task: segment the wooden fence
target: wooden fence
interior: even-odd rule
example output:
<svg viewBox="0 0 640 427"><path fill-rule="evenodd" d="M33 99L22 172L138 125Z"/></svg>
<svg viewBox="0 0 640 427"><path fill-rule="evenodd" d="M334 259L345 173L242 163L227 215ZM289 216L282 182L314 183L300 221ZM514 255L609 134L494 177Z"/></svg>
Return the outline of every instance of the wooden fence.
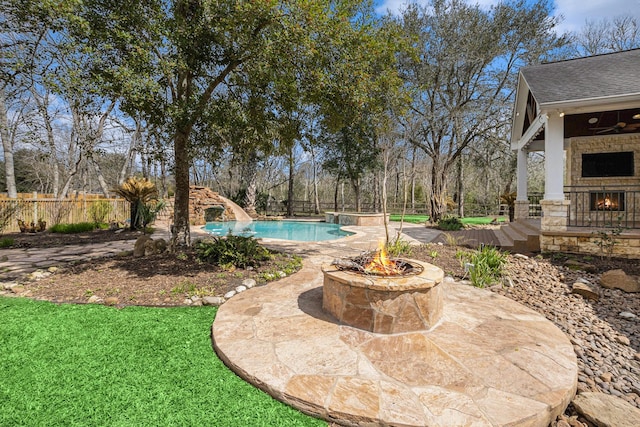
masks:
<svg viewBox="0 0 640 427"><path fill-rule="evenodd" d="M18 220L22 220L27 224L36 223L40 220L46 221L47 227L57 224L67 223L90 222L97 220L125 222L129 218L130 210L129 202L121 198L89 198L85 197L60 200L52 198L44 198L38 197L12 199L0 198L0 232L14 232L19 231Z"/></svg>

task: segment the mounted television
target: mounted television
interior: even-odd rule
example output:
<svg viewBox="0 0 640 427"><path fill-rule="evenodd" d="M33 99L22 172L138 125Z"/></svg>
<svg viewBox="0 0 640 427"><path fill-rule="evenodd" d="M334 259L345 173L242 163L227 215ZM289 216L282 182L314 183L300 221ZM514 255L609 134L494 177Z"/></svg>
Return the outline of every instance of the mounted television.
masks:
<svg viewBox="0 0 640 427"><path fill-rule="evenodd" d="M582 177L615 177L634 176L634 152L613 152L611 153L600 153L582 154Z"/></svg>

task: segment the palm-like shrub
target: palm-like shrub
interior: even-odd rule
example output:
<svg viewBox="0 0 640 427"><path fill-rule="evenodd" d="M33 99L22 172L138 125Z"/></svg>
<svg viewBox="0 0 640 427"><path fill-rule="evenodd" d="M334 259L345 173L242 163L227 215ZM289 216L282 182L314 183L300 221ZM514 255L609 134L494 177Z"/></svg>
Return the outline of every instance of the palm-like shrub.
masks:
<svg viewBox="0 0 640 427"><path fill-rule="evenodd" d="M117 194L127 200L130 204L130 229L135 230L145 227L143 215L144 207L150 202L157 199L158 193L156 185L145 178L130 177L124 182L113 190Z"/></svg>

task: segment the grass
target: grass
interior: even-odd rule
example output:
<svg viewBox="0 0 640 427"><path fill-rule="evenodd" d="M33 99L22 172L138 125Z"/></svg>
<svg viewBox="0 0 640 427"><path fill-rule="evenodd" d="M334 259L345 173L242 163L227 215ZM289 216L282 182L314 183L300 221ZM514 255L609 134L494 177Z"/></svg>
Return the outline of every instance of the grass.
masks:
<svg viewBox="0 0 640 427"><path fill-rule="evenodd" d="M53 233L58 233L69 234L85 232L94 230L97 228L95 224L91 222L79 222L81 223L63 224L56 224L49 228L49 231Z"/></svg>
<svg viewBox="0 0 640 427"><path fill-rule="evenodd" d="M155 308L131 307L120 309L98 305L56 305L51 303L18 298L0 298L0 373L0 425L23 426L155 426L159 425L266 426L326 426L325 422L307 416L277 401L237 377L217 358L211 347L210 328L217 309L212 307Z"/></svg>
<svg viewBox="0 0 640 427"><path fill-rule="evenodd" d="M496 217L494 216L487 216L485 217L469 217L461 218L461 222L466 225L485 225L491 223ZM429 219L429 215L405 215L404 222L417 224L424 223ZM400 221L401 217L401 214L390 214L390 221ZM497 217L498 221L503 222L508 219L504 217Z"/></svg>

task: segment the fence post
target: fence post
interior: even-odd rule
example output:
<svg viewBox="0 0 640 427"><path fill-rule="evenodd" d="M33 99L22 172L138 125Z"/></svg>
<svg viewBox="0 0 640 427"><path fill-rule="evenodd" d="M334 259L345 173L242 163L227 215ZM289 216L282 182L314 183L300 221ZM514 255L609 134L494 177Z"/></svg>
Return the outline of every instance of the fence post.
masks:
<svg viewBox="0 0 640 427"><path fill-rule="evenodd" d="M38 205L37 198L38 196L36 191L34 191L32 195L34 203L33 204L33 223L36 224L37 224L38 218Z"/></svg>

